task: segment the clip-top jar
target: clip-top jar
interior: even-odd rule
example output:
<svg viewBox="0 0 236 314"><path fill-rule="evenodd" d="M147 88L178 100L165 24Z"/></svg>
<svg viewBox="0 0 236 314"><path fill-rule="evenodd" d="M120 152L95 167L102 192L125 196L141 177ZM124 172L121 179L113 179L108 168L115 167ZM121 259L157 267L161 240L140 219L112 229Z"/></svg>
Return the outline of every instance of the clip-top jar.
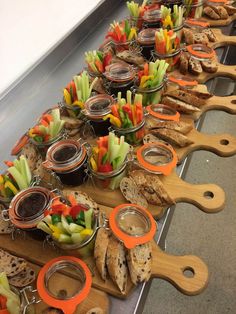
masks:
<svg viewBox="0 0 236 314"><path fill-rule="evenodd" d="M161 122L174 121L178 122L179 120L180 114L174 109L168 106L161 104L154 104L147 107L146 108L148 114L146 118L146 126L148 129L152 128L156 128L154 127Z"/></svg>
<svg viewBox="0 0 236 314"><path fill-rule="evenodd" d="M144 21L143 26L147 28L160 28L161 26L161 12L159 8L155 7L154 8L146 10L144 13L143 19Z"/></svg>
<svg viewBox="0 0 236 314"><path fill-rule="evenodd" d="M89 294L91 288L92 282L92 276L90 271L87 265L81 260L75 257L69 256L62 256L54 259L45 264L40 271L37 280L37 290L41 299L47 304L52 307L58 309L62 310L64 314L70 314L75 313L77 307L82 301L86 299ZM60 290L58 278L63 270L66 271L72 271L76 278L77 279L68 277L66 283L64 280Z"/></svg>
<svg viewBox="0 0 236 314"><path fill-rule="evenodd" d="M153 28L146 28L148 29L143 29L143 30L139 32L137 40L142 49L142 54L148 61L151 57L151 52L154 48L155 44L155 33L157 29Z"/></svg>
<svg viewBox="0 0 236 314"><path fill-rule="evenodd" d="M85 103L85 109L83 110L83 114L85 115L92 130L93 135L100 136L104 136L108 135L109 131L109 127L111 126L109 119L107 120L103 120L104 116L111 113L111 106L114 102L113 98L109 95L105 94L99 94L88 99Z"/></svg>
<svg viewBox="0 0 236 314"><path fill-rule="evenodd" d="M87 158L87 151L85 145L81 145L79 141L68 139L66 140L63 140L58 142L51 146L47 152L46 159L42 164L46 169L54 171L61 180L62 184L74 186L81 185L86 180L86 175L85 171Z"/></svg>
<svg viewBox="0 0 236 314"><path fill-rule="evenodd" d="M44 217L44 212L50 209L51 202L55 195L53 192L43 187L31 187L21 191L13 198L11 202L8 211L3 209L3 218L9 217L9 219L15 228L18 229L29 232L32 237L38 239L42 239L46 235L42 230L37 229L37 225Z"/></svg>
<svg viewBox="0 0 236 314"><path fill-rule="evenodd" d="M130 90L134 83L135 73L133 67L122 62L118 62L110 65L106 67L106 71L104 74L107 80L107 88L110 95L114 95L117 96L118 92L121 92L122 97L126 97L126 94L127 90Z"/></svg>

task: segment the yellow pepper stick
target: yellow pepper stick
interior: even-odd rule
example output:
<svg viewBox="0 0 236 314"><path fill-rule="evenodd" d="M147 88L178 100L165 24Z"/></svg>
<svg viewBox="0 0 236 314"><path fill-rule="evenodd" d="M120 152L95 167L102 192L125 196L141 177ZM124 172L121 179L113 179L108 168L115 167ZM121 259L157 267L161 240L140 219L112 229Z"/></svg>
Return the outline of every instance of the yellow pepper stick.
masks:
<svg viewBox="0 0 236 314"><path fill-rule="evenodd" d="M51 224L48 224L48 225L52 232L52 236L57 239L59 239L60 234L62 234L61 228L60 230L58 227Z"/></svg>
<svg viewBox="0 0 236 314"><path fill-rule="evenodd" d="M130 35L129 33L128 40L132 40L133 38L137 38L137 33L135 28L131 28Z"/></svg>
<svg viewBox="0 0 236 314"><path fill-rule="evenodd" d="M103 117L103 119L104 121L108 119L110 119L111 124L112 124L119 128L121 127L121 123L120 119L119 119L111 114L109 114Z"/></svg>
<svg viewBox="0 0 236 314"><path fill-rule="evenodd" d="M155 77L152 75L147 75L149 76L143 75L145 76L142 76L140 84L141 89L143 87L144 87L145 82L150 79L153 79Z"/></svg>
<svg viewBox="0 0 236 314"><path fill-rule="evenodd" d="M4 179L2 175L0 175L0 184L3 184L4 183Z"/></svg>
<svg viewBox="0 0 236 314"><path fill-rule="evenodd" d="M93 170L96 171L98 170L97 164L94 158L92 156L90 159L90 163Z"/></svg>
<svg viewBox="0 0 236 314"><path fill-rule="evenodd" d="M11 190L14 195L16 195L19 191L10 181L6 181L4 185L5 189L8 188Z"/></svg>
<svg viewBox="0 0 236 314"><path fill-rule="evenodd" d="M76 102L75 100L72 104L73 106L77 106L81 108L82 110L84 107L84 103L81 101L76 100Z"/></svg>
<svg viewBox="0 0 236 314"><path fill-rule="evenodd" d="M64 99L67 105L71 105L72 103L71 95L70 94L67 90L68 89L64 89L63 91Z"/></svg>
<svg viewBox="0 0 236 314"><path fill-rule="evenodd" d="M37 135L33 133L35 131L32 129L30 129L28 133L30 137L35 137Z"/></svg>

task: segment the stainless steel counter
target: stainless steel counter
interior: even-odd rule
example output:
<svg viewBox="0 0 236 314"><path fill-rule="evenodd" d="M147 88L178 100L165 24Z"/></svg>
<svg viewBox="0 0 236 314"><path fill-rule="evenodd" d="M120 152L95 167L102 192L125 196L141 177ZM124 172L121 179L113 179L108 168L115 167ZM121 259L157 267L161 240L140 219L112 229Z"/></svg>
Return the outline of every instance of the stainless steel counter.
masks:
<svg viewBox="0 0 236 314"><path fill-rule="evenodd" d="M0 161L8 159L12 147L15 142L27 129L33 125L37 117L46 109L51 107L56 103L61 100L62 94L62 89L72 77L84 67L84 52L98 47L104 39L104 35L109 25L114 19L118 20L127 15L126 5L124 1L104 0L102 6L95 10L93 14L73 31L66 39L59 43L55 50L46 55L39 65L34 69L7 95L0 102L0 128L1 132L0 143ZM110 309L112 314L128 313L141 313L151 284L151 282L138 286L127 300L120 300L110 296L111 305ZM164 216L158 222L158 231L156 239L161 248L165 249L165 240L172 218L175 208L171 207L166 212ZM179 176L183 177L188 168L191 158L187 158L184 162L178 169ZM217 78L207 84L210 91L214 90L218 80ZM224 49L218 49L217 53L220 58L227 59L227 55L224 54ZM226 35L230 33L231 26L222 28ZM196 125L199 130L204 119L204 116ZM4 166L1 162L0 170L4 170Z"/></svg>

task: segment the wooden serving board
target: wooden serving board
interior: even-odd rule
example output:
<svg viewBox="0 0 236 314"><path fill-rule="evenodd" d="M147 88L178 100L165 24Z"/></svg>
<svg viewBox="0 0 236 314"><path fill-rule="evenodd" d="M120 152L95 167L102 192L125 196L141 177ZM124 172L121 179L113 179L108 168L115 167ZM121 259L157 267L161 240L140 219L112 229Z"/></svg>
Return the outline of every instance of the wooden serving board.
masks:
<svg viewBox="0 0 236 314"><path fill-rule="evenodd" d="M228 77L234 80L236 80L236 65L225 65L217 62L218 68L218 70L214 73L208 73L203 71L200 75L194 75L190 73L188 73L184 76L192 80L195 80L200 83L203 84L209 80L213 78L221 76L226 77ZM182 76L182 75L179 70L179 69L176 70L172 72L171 71L171 75L176 76Z"/></svg>
<svg viewBox="0 0 236 314"><path fill-rule="evenodd" d="M202 110L193 114L181 114L181 118L182 117L190 118L196 121L201 117L201 115L208 111L213 110L219 110L224 111L230 114L236 114L236 95L231 95L233 96L222 96L224 97L218 96L213 96L210 98L206 100L206 104L200 108ZM208 93L207 86L203 84L197 84L199 85L193 87L193 90ZM177 89L173 86L175 85L169 84L167 90L168 91L175 89Z"/></svg>
<svg viewBox="0 0 236 314"><path fill-rule="evenodd" d="M186 156L192 152L199 150L206 150L214 153L222 157L226 157L233 156L236 152L236 137L229 134L218 134L214 135L206 134L197 131L195 127L192 119L181 118L181 120L192 124L194 128L186 135L189 139L193 141L194 143L183 148L175 147L174 148L178 156L178 165L182 162Z"/></svg>
<svg viewBox="0 0 236 314"><path fill-rule="evenodd" d="M228 45L236 45L236 36L230 36L224 35L220 29L212 28L211 30L215 36L216 38L216 42L209 42L208 45L214 49L220 47Z"/></svg>
<svg viewBox="0 0 236 314"><path fill-rule="evenodd" d="M109 312L109 300L108 295L104 292L94 288L91 288L91 289L87 298L80 304L78 306L76 310L75 314L85 314L91 309L97 307L101 308L104 312L104 314L108 314ZM53 286L54 292L60 292L60 290L66 290L67 284L70 285L70 290L75 291L78 286L76 279L72 278L70 278L67 276L61 273L56 273L54 276ZM41 302L35 305L34 306L36 313L42 313L43 311L49 307L49 305L48 305L42 301ZM38 265L31 263L29 263L30 267L32 267L35 271L37 275L40 270L40 268ZM34 294L39 300L40 298L37 293ZM35 284L33 288L36 288Z"/></svg>
<svg viewBox="0 0 236 314"><path fill-rule="evenodd" d="M201 293L208 283L208 269L204 262L199 258L195 256L175 256L164 253L153 240L152 247L153 247L152 272L152 277L165 279L174 285L179 290L183 293L189 295L195 295ZM47 246L43 249L42 243L26 236L25 240L17 240L13 241L9 235L0 236L0 247L7 250L11 253L27 259L37 265L41 266L53 258L63 255L68 255L68 252L55 250ZM91 257L84 260L92 271L93 275L93 286L98 289L120 298L128 298L134 287L129 277L126 293L122 294L109 278L104 282L100 277L96 269L93 257ZM106 308L108 307L108 303L105 298L105 303L100 303L99 298L101 296L97 296L97 290L92 291L94 298L93 302L90 298L87 301L88 307L98 301L97 306L101 305ZM184 272L186 270L191 270L195 275L191 278L185 277ZM68 273L69 276L76 279L76 275L72 273ZM107 208L105 211L108 213L112 210ZM57 285L61 287L60 283L64 281L62 279Z"/></svg>
<svg viewBox="0 0 236 314"><path fill-rule="evenodd" d="M236 13L232 15L227 19L214 20L209 18L205 16L200 19L203 21L209 23L210 26L213 27L222 26L226 26L233 22L235 19L236 21Z"/></svg>
<svg viewBox="0 0 236 314"><path fill-rule="evenodd" d="M223 190L218 186L213 184L208 184L196 185L188 183L182 180L176 173L176 169L175 168L169 176L159 175L159 179L160 178L167 192L173 200L177 203L183 202L190 203L196 206L203 211L207 213L215 213L220 211L224 208L225 200L225 194ZM71 188L71 190L80 190L85 192L89 195L98 203L106 206L113 207L117 206L123 203L127 203L127 200L123 196L119 189L113 191L103 190L95 186L90 182L88 182L82 186L78 188ZM154 205L149 204L148 208L153 216L157 218L161 218L165 211L167 207L161 207ZM208 198L209 194L213 196L212 198Z"/></svg>

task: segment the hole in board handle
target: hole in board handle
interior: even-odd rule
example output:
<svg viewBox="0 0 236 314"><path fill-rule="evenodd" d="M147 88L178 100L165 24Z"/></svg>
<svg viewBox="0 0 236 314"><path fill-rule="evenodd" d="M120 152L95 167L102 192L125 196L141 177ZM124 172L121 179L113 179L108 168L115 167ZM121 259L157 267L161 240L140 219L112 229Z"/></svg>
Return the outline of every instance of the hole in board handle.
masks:
<svg viewBox="0 0 236 314"><path fill-rule="evenodd" d="M184 267L183 273L185 277L189 278L193 278L195 274L194 269L191 267L186 267L185 269Z"/></svg>
<svg viewBox="0 0 236 314"><path fill-rule="evenodd" d="M223 140L220 140L220 144L226 146L229 144L229 140L225 139L221 139Z"/></svg>
<svg viewBox="0 0 236 314"><path fill-rule="evenodd" d="M236 99L233 99L231 102L231 104L236 104Z"/></svg>
<svg viewBox="0 0 236 314"><path fill-rule="evenodd" d="M213 199L214 197L214 193L210 191L206 191L205 193L204 191L204 197L208 199Z"/></svg>

